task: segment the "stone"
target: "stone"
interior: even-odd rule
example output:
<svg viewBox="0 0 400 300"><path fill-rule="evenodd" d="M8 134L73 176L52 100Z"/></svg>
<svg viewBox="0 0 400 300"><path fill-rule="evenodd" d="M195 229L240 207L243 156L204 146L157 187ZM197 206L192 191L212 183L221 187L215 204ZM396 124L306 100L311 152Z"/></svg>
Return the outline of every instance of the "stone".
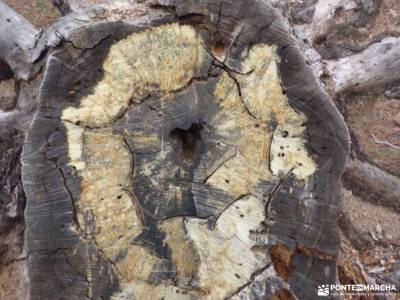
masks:
<svg viewBox="0 0 400 300"><path fill-rule="evenodd" d="M397 113L394 118L394 121L397 126L400 126L400 113Z"/></svg>

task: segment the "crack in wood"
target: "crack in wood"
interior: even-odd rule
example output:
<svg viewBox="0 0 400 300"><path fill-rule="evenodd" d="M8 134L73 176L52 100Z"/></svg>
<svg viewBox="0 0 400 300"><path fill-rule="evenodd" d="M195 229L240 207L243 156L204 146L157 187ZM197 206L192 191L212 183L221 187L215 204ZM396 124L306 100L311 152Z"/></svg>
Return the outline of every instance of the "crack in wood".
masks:
<svg viewBox="0 0 400 300"><path fill-rule="evenodd" d="M137 209L139 213L139 219L142 227L145 227L145 211L147 216L148 214L154 218L157 218L149 212L144 209L131 190L131 189L126 188L122 188L122 190L128 193L131 199L133 204Z"/></svg>
<svg viewBox="0 0 400 300"><path fill-rule="evenodd" d="M214 229L216 224L223 213L224 213L232 206L236 204L236 202L237 202L249 196L252 196L258 199L258 198L255 194L251 193L247 193L242 195L241 195L235 199L235 200L225 207L224 208L218 215L214 216L213 223L211 227L213 229Z"/></svg>
<svg viewBox="0 0 400 300"><path fill-rule="evenodd" d="M86 293L84 296L88 299L94 300L94 298L90 296L92 293L92 283L88 276L78 271L72 264L69 259L69 255L62 250L59 252L65 256L65 260L67 264L78 276L83 278L85 280L87 287Z"/></svg>
<svg viewBox="0 0 400 300"><path fill-rule="evenodd" d="M207 183L208 179L212 177L215 173L229 161L234 158L237 154L237 148L235 152L231 154L219 164L203 179L202 183Z"/></svg>
<svg viewBox="0 0 400 300"><path fill-rule="evenodd" d="M116 272L120 277L119 271L115 263L104 254L102 248L99 246L94 237L90 238L84 231L80 225L78 218L78 209L74 203L74 199L72 193L69 189L67 185L66 178L64 172L61 167L59 167L55 161L51 159L46 159L54 165L54 168L58 170L63 180L63 185L65 189L68 194L71 201L72 210L72 214L76 229L76 231L83 240L93 243L96 247L96 249L104 260L108 262L112 266ZM51 252L43 252L48 254L55 253L59 251L73 249L78 247L78 245L72 248L58 248ZM32 253L40 253L43 251L33 251L29 252L26 258Z"/></svg>
<svg viewBox="0 0 400 300"><path fill-rule="evenodd" d="M224 300L228 300L232 298L234 296L238 294L247 287L253 283L256 279L256 277L265 271L272 266L272 263L268 263L263 267L252 274L251 279L245 284L239 287L237 290L227 297L224 298Z"/></svg>
<svg viewBox="0 0 400 300"><path fill-rule="evenodd" d="M268 220L268 214L270 207L270 205L273 199L276 195L280 188L285 182L292 173L295 167L293 167L282 177L280 178L278 183L275 185L268 198L265 205L265 210L266 220Z"/></svg>

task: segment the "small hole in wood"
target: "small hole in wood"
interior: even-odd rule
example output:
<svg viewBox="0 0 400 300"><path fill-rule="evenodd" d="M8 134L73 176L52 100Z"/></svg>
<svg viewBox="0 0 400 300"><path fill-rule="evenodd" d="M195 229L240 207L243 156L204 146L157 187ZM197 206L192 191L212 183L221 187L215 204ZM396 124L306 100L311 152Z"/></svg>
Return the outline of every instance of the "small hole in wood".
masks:
<svg viewBox="0 0 400 300"><path fill-rule="evenodd" d="M181 128L176 128L171 131L170 136L175 139L181 142L182 148L182 156L185 161L193 162L196 156L197 152L198 145L201 141L201 132L203 128L202 124L193 123L190 128L186 130Z"/></svg>
<svg viewBox="0 0 400 300"><path fill-rule="evenodd" d="M224 54L225 50L225 44L221 41L217 41L214 46L212 50L213 54L217 56L220 56Z"/></svg>

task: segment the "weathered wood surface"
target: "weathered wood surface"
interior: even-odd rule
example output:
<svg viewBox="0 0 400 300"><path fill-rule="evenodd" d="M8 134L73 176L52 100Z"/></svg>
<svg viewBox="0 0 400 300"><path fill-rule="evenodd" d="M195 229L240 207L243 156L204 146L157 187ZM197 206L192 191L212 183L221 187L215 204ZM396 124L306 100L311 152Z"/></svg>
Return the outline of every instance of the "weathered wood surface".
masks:
<svg viewBox="0 0 400 300"><path fill-rule="evenodd" d="M358 92L366 90L372 86L384 86L400 79L400 37L390 37L373 44L362 52L358 54L349 57L345 57L335 61L328 61L327 66L328 71L332 74L332 78L334 89L337 93L348 92Z"/></svg>
<svg viewBox="0 0 400 300"><path fill-rule="evenodd" d="M38 111L27 134L22 157L22 180L27 200L25 211L25 247L31 299L102 299L261 299L273 297L313 299L318 285L336 282L336 257L339 245L337 218L341 174L346 163L349 142L346 126L333 104L322 91L279 13L263 2L211 1L168 1L168 6L137 6L129 21L102 21L102 10L70 15L47 31L40 43L49 48L40 93Z"/></svg>
<svg viewBox="0 0 400 300"><path fill-rule="evenodd" d="M33 27L25 18L15 12L2 2L0 2L0 34L1 38L0 47L0 59L8 64L11 68L16 76L21 79L29 79L35 66L33 63L37 59L40 54L34 51L39 40L40 32Z"/></svg>
<svg viewBox="0 0 400 300"><path fill-rule="evenodd" d="M365 198L377 202L381 205L393 208L399 211L400 205L400 182L398 178L390 173L386 172L371 164L357 160L350 160L344 177L347 185L351 186L358 194L363 195L368 194L369 197Z"/></svg>

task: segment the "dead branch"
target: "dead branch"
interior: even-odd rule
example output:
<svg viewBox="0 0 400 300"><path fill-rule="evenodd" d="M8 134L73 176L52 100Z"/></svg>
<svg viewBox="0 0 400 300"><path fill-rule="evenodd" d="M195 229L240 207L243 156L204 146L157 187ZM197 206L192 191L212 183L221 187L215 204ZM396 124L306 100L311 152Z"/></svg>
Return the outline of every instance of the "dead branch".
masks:
<svg viewBox="0 0 400 300"><path fill-rule="evenodd" d="M351 187L355 193L365 190L369 193L374 195L374 199L383 205L396 208L400 208L400 180L396 177L381 169L371 164L354 159L349 162L344 178L345 184L351 185Z"/></svg>
<svg viewBox="0 0 400 300"><path fill-rule="evenodd" d="M39 31L22 16L17 13L5 4L4 2L0 1L0 59L9 65L17 78L26 80L30 78L32 73L32 64L37 58L35 54L38 54L33 50L36 48L39 37L40 39L41 32Z"/></svg>
<svg viewBox="0 0 400 300"><path fill-rule="evenodd" d="M376 139L378 138L373 134L371 134L372 138L373 138L375 143L385 145L392 148L397 149L399 149L400 151L400 146L395 145L387 141L383 140Z"/></svg>
<svg viewBox="0 0 400 300"><path fill-rule="evenodd" d="M388 37L377 43L373 44L362 52L351 56L342 58L338 60L327 61L326 64L327 69L331 75L336 93L351 91L362 91L389 84L400 79L400 37Z"/></svg>

